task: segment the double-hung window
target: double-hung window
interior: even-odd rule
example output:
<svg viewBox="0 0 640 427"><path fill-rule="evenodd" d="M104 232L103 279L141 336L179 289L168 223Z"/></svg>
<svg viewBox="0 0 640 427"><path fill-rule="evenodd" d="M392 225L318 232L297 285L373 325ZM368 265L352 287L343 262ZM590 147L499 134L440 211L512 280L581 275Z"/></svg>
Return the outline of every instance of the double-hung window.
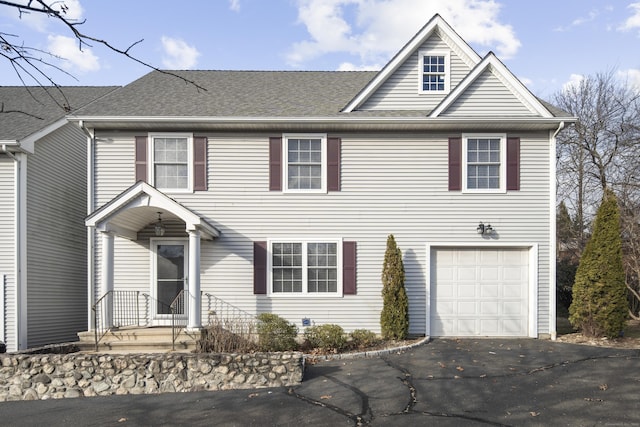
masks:
<svg viewBox="0 0 640 427"><path fill-rule="evenodd" d="M326 192L326 182L327 158L326 149L327 139L325 134L303 134L301 135L284 135L285 146L284 155L285 186L286 191L315 192Z"/></svg>
<svg viewBox="0 0 640 427"><path fill-rule="evenodd" d="M270 245L271 295L299 295L303 294L321 296L333 296L340 295L342 291L341 275L339 273L341 269L341 244L337 241L271 241Z"/></svg>
<svg viewBox="0 0 640 427"><path fill-rule="evenodd" d="M162 190L179 191L192 191L193 173L193 138L191 134L150 134L149 152L151 181L155 187Z"/></svg>
<svg viewBox="0 0 640 427"><path fill-rule="evenodd" d="M420 70L419 74L420 80L420 87L419 92L424 94L437 93L448 93L450 89L450 56L448 51L419 51L419 64Z"/></svg>
<svg viewBox="0 0 640 427"><path fill-rule="evenodd" d="M486 192L505 191L506 159L506 149L505 147L506 135L496 135L481 134L477 135L463 135L463 150L464 160L463 175L464 189L470 191Z"/></svg>

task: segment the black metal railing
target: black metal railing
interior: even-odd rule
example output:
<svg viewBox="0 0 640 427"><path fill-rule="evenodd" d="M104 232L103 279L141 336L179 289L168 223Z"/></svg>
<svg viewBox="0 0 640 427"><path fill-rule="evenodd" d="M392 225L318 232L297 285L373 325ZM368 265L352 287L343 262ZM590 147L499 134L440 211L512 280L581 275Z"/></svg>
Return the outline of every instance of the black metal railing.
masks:
<svg viewBox="0 0 640 427"><path fill-rule="evenodd" d="M255 315L229 303L209 293L205 293L206 301L206 306L208 318L208 323L211 324L215 322L229 329L233 325L253 325L256 321L256 317ZM205 302L203 298L203 303Z"/></svg>
<svg viewBox="0 0 640 427"><path fill-rule="evenodd" d="M136 291L114 291L108 292L96 301L92 307L94 319L95 345L96 351L98 351L99 342L110 329L131 326L143 326L148 324L148 314L149 295ZM141 302L143 306L141 309Z"/></svg>
<svg viewBox="0 0 640 427"><path fill-rule="evenodd" d="M187 311L188 299L184 296L187 295L184 290L181 290L171 303L169 308L171 313L172 344L172 350L176 351L175 350L175 343L177 338L179 334L178 330L184 328L186 325L186 315Z"/></svg>

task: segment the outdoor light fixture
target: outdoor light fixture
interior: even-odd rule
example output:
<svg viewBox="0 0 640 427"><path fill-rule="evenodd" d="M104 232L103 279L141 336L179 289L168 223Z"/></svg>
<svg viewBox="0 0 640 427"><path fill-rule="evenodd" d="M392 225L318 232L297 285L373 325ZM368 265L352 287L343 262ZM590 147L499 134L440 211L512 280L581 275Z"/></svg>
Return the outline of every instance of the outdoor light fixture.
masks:
<svg viewBox="0 0 640 427"><path fill-rule="evenodd" d="M164 236L166 230L162 222L161 216L162 212L157 212L158 216L158 220L155 224L154 228L156 236L160 237Z"/></svg>
<svg viewBox="0 0 640 427"><path fill-rule="evenodd" d="M484 225L484 223L480 222L478 225L476 230L478 234L486 235L490 235L493 231L493 229L491 225L490 224Z"/></svg>

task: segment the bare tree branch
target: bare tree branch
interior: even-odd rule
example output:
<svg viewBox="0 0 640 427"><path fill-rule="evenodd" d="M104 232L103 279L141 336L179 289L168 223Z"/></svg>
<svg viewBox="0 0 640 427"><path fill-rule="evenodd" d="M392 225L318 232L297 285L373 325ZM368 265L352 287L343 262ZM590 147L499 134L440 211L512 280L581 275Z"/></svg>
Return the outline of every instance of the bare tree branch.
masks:
<svg viewBox="0 0 640 427"><path fill-rule="evenodd" d="M132 53L132 49L143 42L144 38L134 42L124 49L118 47L106 40L82 32L79 28L87 20L74 20L68 16L68 6L62 1L29 0L25 4L14 1L0 0L0 6L11 7L17 9L20 19L25 14L40 14L49 17L62 24L75 38L81 51L86 47L90 47L94 44L101 45L109 50L125 57L132 61L152 70L174 77L193 87L198 91L206 91L207 89L194 81L176 73L161 69L141 59ZM7 60L11 65L24 86L29 86L25 80L26 77L41 87L54 86L65 101L61 102L47 91L48 95L62 108L68 107L69 104L63 92L51 74L51 71L63 73L68 76L75 77L46 58L57 59L64 59L49 52L28 46L23 43L15 43L10 39L18 36L6 33L0 33L0 58Z"/></svg>

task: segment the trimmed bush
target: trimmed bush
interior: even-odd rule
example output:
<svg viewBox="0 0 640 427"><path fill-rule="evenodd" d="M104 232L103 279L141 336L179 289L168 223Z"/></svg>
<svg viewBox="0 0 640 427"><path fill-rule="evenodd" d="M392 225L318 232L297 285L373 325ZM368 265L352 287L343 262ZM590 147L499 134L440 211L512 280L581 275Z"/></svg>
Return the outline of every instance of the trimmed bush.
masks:
<svg viewBox="0 0 640 427"><path fill-rule="evenodd" d="M616 198L611 190L606 190L602 203L598 210L596 217L592 235L585 248L576 273L569 319L572 325L580 330L585 336L594 337L606 336L611 338L618 337L623 330L628 314L627 292L625 282L625 275L622 262L622 247L619 211Z"/></svg>
<svg viewBox="0 0 640 427"><path fill-rule="evenodd" d="M347 340L343 328L338 325L332 324L326 324L322 325L314 326L306 328L304 335L310 346L313 348L319 349L323 351L340 351L345 347Z"/></svg>
<svg viewBox="0 0 640 427"><path fill-rule="evenodd" d="M277 315L272 313L262 313L257 316L258 322L257 326L258 336L258 345L262 351L288 351L297 349L297 344L296 339L298 331L297 326L289 322Z"/></svg>
<svg viewBox="0 0 640 427"><path fill-rule="evenodd" d="M405 280L405 273L402 258L401 250L397 247L394 236L392 234L388 236L382 274L382 285L383 307L380 320L383 339L406 339L409 327L408 300L404 284Z"/></svg>
<svg viewBox="0 0 640 427"><path fill-rule="evenodd" d="M373 332L368 330L362 329L353 330L349 335L351 339L351 344L354 348L359 349L370 347L374 345L379 341L377 335Z"/></svg>

